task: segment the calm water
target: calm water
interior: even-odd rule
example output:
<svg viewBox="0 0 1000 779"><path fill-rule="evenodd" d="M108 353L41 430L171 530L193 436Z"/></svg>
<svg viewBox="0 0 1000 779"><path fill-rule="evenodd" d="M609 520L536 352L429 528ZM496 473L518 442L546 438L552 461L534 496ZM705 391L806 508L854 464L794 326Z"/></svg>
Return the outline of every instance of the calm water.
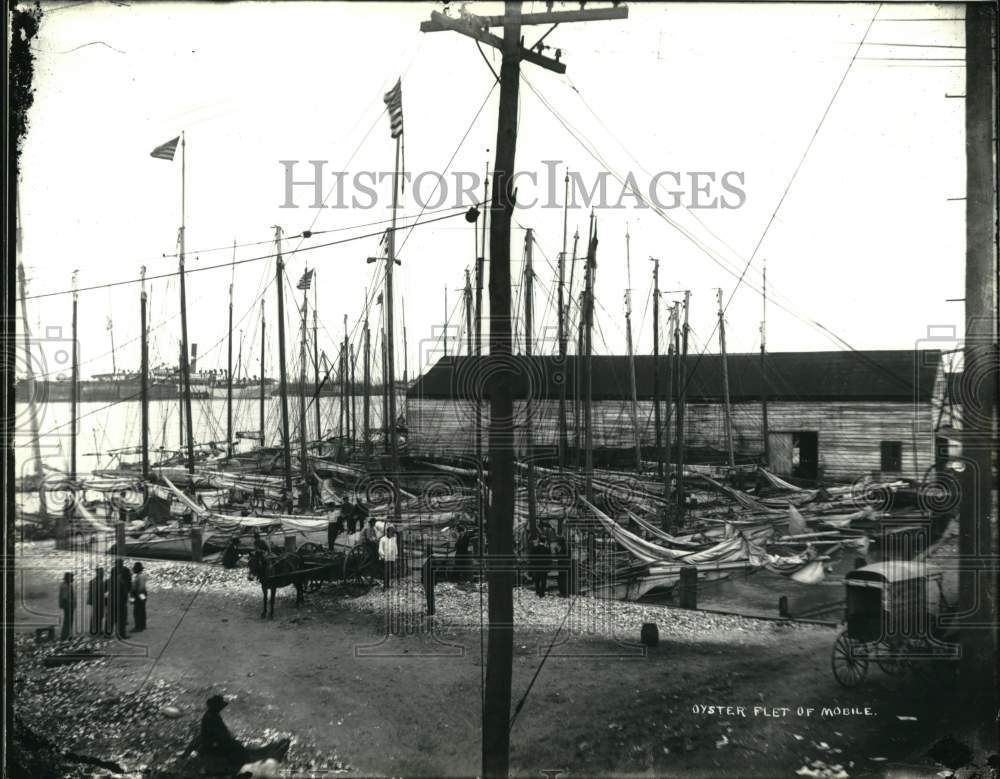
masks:
<svg viewBox="0 0 1000 779"><path fill-rule="evenodd" d="M116 465L115 450L137 448L141 445L141 411L139 402L124 402L111 405L103 402L79 403L77 466L80 473ZM68 462L71 435L69 403L50 403L37 406L38 424L42 459L45 465L64 470ZM149 435L151 458L157 459L158 450L171 451L178 449L180 438L179 421L182 403L174 400L149 402ZM191 400L196 442L226 441L226 399L206 400ZM16 468L19 475L34 472L29 405L18 402L16 424ZM259 398L233 399L233 431L258 433L260 427ZM336 397L320 397L321 423L324 435L338 432L342 401ZM280 399L276 397L265 399L265 427L267 445L275 445L280 439ZM289 397L289 423L293 440L298 438L299 398ZM373 430L382 426L382 397L372 397L370 409ZM315 408L307 398L307 429L310 439L316 436ZM357 395L353 400L357 416L359 435L363 424L363 398ZM256 441L245 440L238 445L238 450L246 450L255 445ZM127 461L138 461L138 453L125 452L121 457ZM404 399L401 395L397 400L397 409L402 411Z"/></svg>

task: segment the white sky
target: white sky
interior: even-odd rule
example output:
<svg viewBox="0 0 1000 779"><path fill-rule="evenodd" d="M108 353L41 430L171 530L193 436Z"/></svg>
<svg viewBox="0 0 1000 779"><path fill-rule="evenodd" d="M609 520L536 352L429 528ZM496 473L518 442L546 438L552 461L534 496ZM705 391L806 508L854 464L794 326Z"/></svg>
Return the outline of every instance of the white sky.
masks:
<svg viewBox="0 0 1000 779"><path fill-rule="evenodd" d="M452 33L420 34L419 23L441 4L281 3L48 4L36 41L36 96L22 162L21 215L30 296L67 289L75 267L82 287L136 277L143 263L151 274L171 270L180 215L180 154L173 164L148 156L154 146L187 131L187 267L226 262L232 253L198 250L268 239L277 223L288 233L349 227L389 217L388 183L375 210L312 210L309 190L297 189L298 210L284 209L283 159L297 159L299 178L309 174L307 159L329 160L329 170L392 170L394 148L381 96L402 75L408 170L443 170L494 81L471 39ZM816 320L857 348L911 348L933 325L960 324L964 281L964 201L964 156L964 101L963 62L904 58L963 58L963 22L884 20L962 17L961 6L884 4L727 313L729 351L754 351L759 345L761 261L768 268L768 348L772 351L840 348L805 320ZM633 173L643 188L656 171L742 171L747 202L741 209L666 212L738 274L748 261L876 11L875 4L731 5L644 5L631 6L629 20L560 25L545 41L561 48L566 77L523 64L524 76L616 172ZM652 350L649 256L662 257L661 287L692 289L693 350L702 348L716 321L715 286L731 294L736 279L662 218L627 199L628 209L599 211L598 350L624 352L625 229L630 231L637 351ZM444 288L454 309L473 250L471 229L461 218L414 230L401 252L396 297L405 297L410 373L444 319ZM346 313L353 325L362 309L378 238L286 256L292 287L307 263L318 270L322 349L333 356ZM80 294L82 375L111 369L106 317L113 316L118 368L138 368L138 284ZM600 167L522 81L517 168L545 173L541 160L561 160L591 183ZM226 293L231 271L223 269L188 276L190 339L200 345L202 368L225 366ZM245 363L258 354L259 289L273 277L273 261L243 264L235 273L236 318L245 335ZM175 361L179 332L177 282L158 281L151 288L155 359ZM498 90L494 91L448 170L480 171L493 160ZM518 224L532 227L552 264L562 244L562 210L537 208L516 213ZM33 328L70 327L69 296L28 300ZM536 320L553 328L553 267L536 251ZM511 272L519 279L524 231L514 229ZM570 234L579 227L584 251L588 212L570 211ZM273 285L267 296L270 335L276 333ZM238 259L271 252L266 245L237 249ZM472 3L472 12L499 13L500 3ZM314 238L302 246L352 234L348 231ZM529 44L548 28L524 28ZM420 211L409 196L402 213Z"/></svg>

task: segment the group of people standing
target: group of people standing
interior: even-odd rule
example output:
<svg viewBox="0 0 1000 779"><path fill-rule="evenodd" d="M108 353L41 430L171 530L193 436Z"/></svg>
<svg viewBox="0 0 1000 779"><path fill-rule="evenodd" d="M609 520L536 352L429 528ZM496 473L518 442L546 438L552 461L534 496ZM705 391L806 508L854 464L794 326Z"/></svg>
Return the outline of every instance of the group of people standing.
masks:
<svg viewBox="0 0 1000 779"><path fill-rule="evenodd" d="M141 562L136 562L130 570L120 558L107 574L103 567L96 567L94 576L87 585L86 605L91 608L89 628L91 635L116 636L123 639L128 638L128 606L130 601L133 606L133 633L146 630L147 606L147 575ZM61 639L66 641L75 631L74 621L77 604L73 572L66 572L59 587L58 604L62 614Z"/></svg>
<svg viewBox="0 0 1000 779"><path fill-rule="evenodd" d="M566 538L557 534L546 520L542 520L534 533L528 537L528 547L529 569L533 581L535 592L538 597L545 597L548 591L548 578L550 572L554 567L557 571L557 582L559 597L567 597L573 589L572 581L577 577L572 576L572 560Z"/></svg>

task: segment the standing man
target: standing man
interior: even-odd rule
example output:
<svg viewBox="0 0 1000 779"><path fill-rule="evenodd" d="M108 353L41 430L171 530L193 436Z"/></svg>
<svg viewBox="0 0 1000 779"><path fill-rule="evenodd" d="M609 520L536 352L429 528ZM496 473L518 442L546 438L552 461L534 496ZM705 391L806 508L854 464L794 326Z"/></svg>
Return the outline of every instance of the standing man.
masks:
<svg viewBox="0 0 1000 779"><path fill-rule="evenodd" d="M435 595L434 591L435 579L433 548L433 544L428 544L425 551L425 560L422 567L421 574L422 581L425 592L426 604L426 612L427 616L433 616L435 613Z"/></svg>
<svg viewBox="0 0 1000 779"><path fill-rule="evenodd" d="M111 576L110 588L108 624L106 630L108 634L114 633L120 639L128 638L127 630L128 602L132 584L131 573L125 565L123 560L119 559L116 563Z"/></svg>
<svg viewBox="0 0 1000 779"><path fill-rule="evenodd" d="M395 578L396 567L398 558L398 549L395 529L392 525L388 525L386 535L379 540L378 551L379 558L383 561L384 573L384 584L386 588L390 587Z"/></svg>
<svg viewBox="0 0 1000 779"><path fill-rule="evenodd" d="M144 631L146 627L147 583L147 576L144 572L144 568L141 562L136 562L133 567L132 592L133 604L134 632Z"/></svg>
<svg viewBox="0 0 1000 779"><path fill-rule="evenodd" d="M541 534L536 533L532 538L529 555L534 583L535 592L538 597L545 597L547 589L547 580L550 561L550 552L549 547Z"/></svg>
<svg viewBox="0 0 1000 779"><path fill-rule="evenodd" d="M107 584L103 567L98 567L95 571L95 576L90 581L88 585L87 603L91 606L90 633L95 635L103 631L103 626L105 619L105 615L107 592Z"/></svg>
<svg viewBox="0 0 1000 779"><path fill-rule="evenodd" d="M73 631L73 624L75 609L75 594L73 582L74 574L71 572L66 572L59 589L59 606L63 613L61 632L61 640L68 640Z"/></svg>
<svg viewBox="0 0 1000 779"><path fill-rule="evenodd" d="M375 519L371 517L368 520L368 525L365 527L362 541L367 548L369 556L374 559L378 552L379 542L378 532L375 526Z"/></svg>
<svg viewBox="0 0 1000 779"><path fill-rule="evenodd" d="M469 562L471 559L471 536L466 530L464 524L459 524L457 531L457 536L455 546L455 580L458 582L466 582L469 578Z"/></svg>
<svg viewBox="0 0 1000 779"><path fill-rule="evenodd" d="M358 518L353 504L349 495L345 497L340 516L345 521L348 534L353 535L357 530L357 522Z"/></svg>

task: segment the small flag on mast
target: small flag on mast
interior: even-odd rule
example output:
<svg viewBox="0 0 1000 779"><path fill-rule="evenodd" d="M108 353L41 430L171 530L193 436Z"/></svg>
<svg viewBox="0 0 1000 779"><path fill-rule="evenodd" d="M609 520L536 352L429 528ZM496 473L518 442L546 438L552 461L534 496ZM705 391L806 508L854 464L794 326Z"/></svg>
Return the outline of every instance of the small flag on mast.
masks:
<svg viewBox="0 0 1000 779"><path fill-rule="evenodd" d="M297 285L297 289L302 290L310 290L314 271L307 269L303 274Z"/></svg>
<svg viewBox="0 0 1000 779"><path fill-rule="evenodd" d="M388 92L384 96L384 102L388 108L391 125L391 137L395 139L399 137L403 134L403 117L401 87L401 79L398 79L396 85Z"/></svg>
<svg viewBox="0 0 1000 779"><path fill-rule="evenodd" d="M156 158L171 161L174 159L175 154L180 138L179 136L157 147L151 152L150 156Z"/></svg>

